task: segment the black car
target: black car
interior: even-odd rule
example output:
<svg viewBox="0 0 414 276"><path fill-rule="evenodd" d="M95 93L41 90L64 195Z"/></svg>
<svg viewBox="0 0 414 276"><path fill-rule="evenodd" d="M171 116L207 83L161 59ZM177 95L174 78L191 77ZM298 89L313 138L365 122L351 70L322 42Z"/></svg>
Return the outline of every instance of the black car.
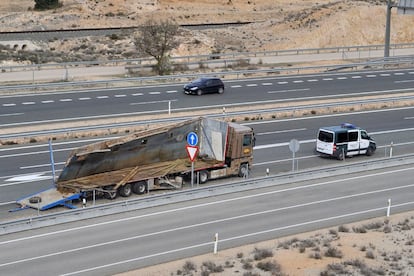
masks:
<svg viewBox="0 0 414 276"><path fill-rule="evenodd" d="M211 77L213 78L200 78L195 80L188 84L184 85L184 93L187 94L193 94L200 95L210 93L217 93L222 94L224 91L224 84L221 79Z"/></svg>

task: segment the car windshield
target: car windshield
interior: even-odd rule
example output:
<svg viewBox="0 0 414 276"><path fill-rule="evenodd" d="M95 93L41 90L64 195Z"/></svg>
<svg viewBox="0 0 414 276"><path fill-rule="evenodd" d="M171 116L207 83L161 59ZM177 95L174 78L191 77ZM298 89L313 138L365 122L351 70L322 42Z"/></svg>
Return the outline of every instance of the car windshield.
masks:
<svg viewBox="0 0 414 276"><path fill-rule="evenodd" d="M193 81L192 80L192 84L201 84L202 83L204 79L200 78L198 79L197 79Z"/></svg>

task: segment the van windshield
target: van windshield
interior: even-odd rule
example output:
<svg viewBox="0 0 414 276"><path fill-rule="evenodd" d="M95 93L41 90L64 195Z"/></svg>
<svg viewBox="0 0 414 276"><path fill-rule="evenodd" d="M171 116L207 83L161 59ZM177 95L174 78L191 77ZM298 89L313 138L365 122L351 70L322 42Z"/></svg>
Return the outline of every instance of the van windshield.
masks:
<svg viewBox="0 0 414 276"><path fill-rule="evenodd" d="M321 130L318 135L318 140L325 142L327 142L332 143L333 141L333 133L328 132Z"/></svg>

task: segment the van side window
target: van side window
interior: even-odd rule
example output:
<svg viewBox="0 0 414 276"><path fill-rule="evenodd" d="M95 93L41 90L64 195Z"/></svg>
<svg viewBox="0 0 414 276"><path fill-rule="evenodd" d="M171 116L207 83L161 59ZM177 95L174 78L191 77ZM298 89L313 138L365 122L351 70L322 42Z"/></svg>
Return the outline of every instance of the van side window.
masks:
<svg viewBox="0 0 414 276"><path fill-rule="evenodd" d="M350 132L349 133L349 140L350 142L354 141L358 141L358 132L354 131Z"/></svg>
<svg viewBox="0 0 414 276"><path fill-rule="evenodd" d="M329 132L321 131L319 131L318 139L321 141L331 143L333 142L333 134Z"/></svg>
<svg viewBox="0 0 414 276"><path fill-rule="evenodd" d="M366 131L361 131L361 138L364 139L369 139L369 137Z"/></svg>
<svg viewBox="0 0 414 276"><path fill-rule="evenodd" d="M243 140L243 146L250 146L252 142L252 135L248 134L249 135L244 135Z"/></svg>
<svg viewBox="0 0 414 276"><path fill-rule="evenodd" d="M337 134L337 141L335 142L339 143L343 143L348 142L348 133L346 132L340 132L338 133Z"/></svg>

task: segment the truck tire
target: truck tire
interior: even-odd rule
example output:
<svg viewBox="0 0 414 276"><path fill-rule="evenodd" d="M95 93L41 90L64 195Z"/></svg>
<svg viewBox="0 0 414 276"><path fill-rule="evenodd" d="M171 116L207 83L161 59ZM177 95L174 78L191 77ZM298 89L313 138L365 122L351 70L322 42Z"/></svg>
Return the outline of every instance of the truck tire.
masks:
<svg viewBox="0 0 414 276"><path fill-rule="evenodd" d="M120 187L119 188L119 194L123 197L127 197L131 196L132 192L132 185L130 183L126 183L126 184Z"/></svg>
<svg viewBox="0 0 414 276"><path fill-rule="evenodd" d="M147 186L146 181L141 181L134 183L132 187L132 191L136 194L145 194L143 193L147 192Z"/></svg>
<svg viewBox="0 0 414 276"><path fill-rule="evenodd" d="M204 170L200 171L199 172L199 183L202 184L206 183L207 182L209 178L208 171Z"/></svg>
<svg viewBox="0 0 414 276"><path fill-rule="evenodd" d="M41 197L37 196L34 196L30 198L29 201L29 202L33 204L34 203L40 203L42 201Z"/></svg>
<svg viewBox="0 0 414 276"><path fill-rule="evenodd" d="M241 164L239 170L238 176L241 177L249 176L248 175L248 165L246 164Z"/></svg>

